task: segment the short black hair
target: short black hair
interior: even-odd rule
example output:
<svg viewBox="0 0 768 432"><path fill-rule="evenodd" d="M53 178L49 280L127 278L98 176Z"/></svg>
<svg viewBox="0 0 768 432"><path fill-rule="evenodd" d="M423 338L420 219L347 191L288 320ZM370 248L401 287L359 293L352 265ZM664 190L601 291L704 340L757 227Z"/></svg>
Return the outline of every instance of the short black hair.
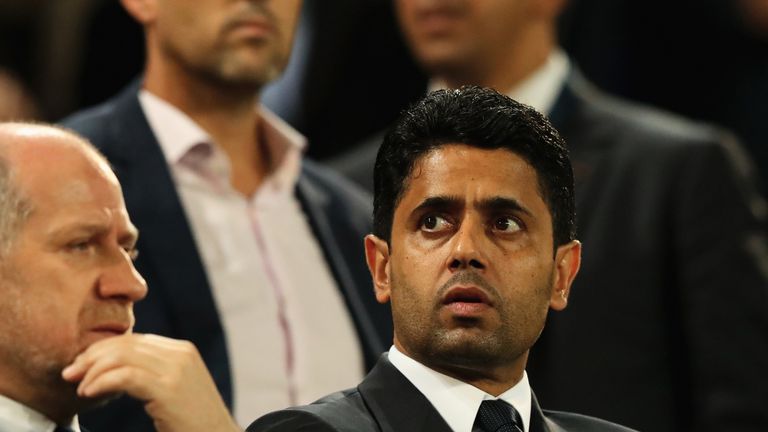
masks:
<svg viewBox="0 0 768 432"><path fill-rule="evenodd" d="M575 205L573 172L564 141L546 118L535 110L491 89L474 86L465 86L455 90L440 90L433 92L401 113L397 121L387 132L377 155L374 171L374 234L378 237L390 241L394 213L407 188L412 171L418 160L431 151L447 144L457 143L484 149L506 149L527 161L536 170L541 195L552 216L554 246L559 246L575 239Z"/></svg>

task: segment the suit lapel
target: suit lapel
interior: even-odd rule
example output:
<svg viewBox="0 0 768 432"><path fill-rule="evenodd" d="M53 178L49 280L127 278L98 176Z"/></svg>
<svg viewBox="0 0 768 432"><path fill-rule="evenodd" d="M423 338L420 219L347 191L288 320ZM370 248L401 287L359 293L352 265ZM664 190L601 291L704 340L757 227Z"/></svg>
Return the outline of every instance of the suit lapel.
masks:
<svg viewBox="0 0 768 432"><path fill-rule="evenodd" d="M560 132L569 125L572 114L579 102L574 93L572 88L574 80L577 79L578 73L574 68L571 68L562 86L559 94L553 106L549 115L550 120L553 126Z"/></svg>
<svg viewBox="0 0 768 432"><path fill-rule="evenodd" d="M387 315L380 318L381 310L372 310L376 306L372 290L368 299L360 296L368 291L360 288L370 285L370 280L365 270L361 280L360 275L356 275L345 258L351 255L353 259L360 259L364 269L362 244L364 232L357 236L355 229L351 228L352 221L347 221L344 214L339 214L341 209L334 203L334 198L329 192L318 187L307 172L306 163L296 189L297 195L315 236L322 249L353 318L366 359L366 369L370 369L387 346L381 335L385 334L376 326L392 329L388 310L383 310Z"/></svg>
<svg viewBox="0 0 768 432"><path fill-rule="evenodd" d="M116 101L110 146L104 150L121 182L131 218L141 233L138 246L140 254L136 264L140 272L150 281L148 299L137 304L137 330L168 328L171 336L189 340L196 344L204 357L227 403L231 402L231 388L227 355L222 329L206 274L164 156L140 106L137 96L138 84L127 89Z"/></svg>
<svg viewBox="0 0 768 432"><path fill-rule="evenodd" d="M374 368L358 387L361 395L376 421L383 432L419 431L442 432L452 432L449 426L422 393L389 362L384 353Z"/></svg>
<svg viewBox="0 0 768 432"><path fill-rule="evenodd" d="M534 393L531 393L532 398L530 428L530 432L565 432L565 430L545 416Z"/></svg>

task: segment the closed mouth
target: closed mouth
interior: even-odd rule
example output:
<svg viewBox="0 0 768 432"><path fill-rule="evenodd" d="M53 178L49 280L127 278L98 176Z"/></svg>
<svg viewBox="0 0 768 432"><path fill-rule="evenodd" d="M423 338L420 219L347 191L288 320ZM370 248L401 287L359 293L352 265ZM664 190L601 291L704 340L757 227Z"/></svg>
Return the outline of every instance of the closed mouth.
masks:
<svg viewBox="0 0 768 432"><path fill-rule="evenodd" d="M486 304L490 306L494 306L487 294L481 289L473 286L467 287L456 286L449 289L443 298L442 304L447 305L453 303L479 303Z"/></svg>

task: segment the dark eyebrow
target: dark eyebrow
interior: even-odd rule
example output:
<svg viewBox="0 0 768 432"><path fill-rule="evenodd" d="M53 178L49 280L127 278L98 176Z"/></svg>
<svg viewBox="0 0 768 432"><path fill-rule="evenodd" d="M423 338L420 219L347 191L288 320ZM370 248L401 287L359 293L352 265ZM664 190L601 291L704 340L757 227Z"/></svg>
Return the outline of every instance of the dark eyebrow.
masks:
<svg viewBox="0 0 768 432"><path fill-rule="evenodd" d="M528 216L533 217L533 213L518 201L512 198L498 197L494 197L481 201L479 206L481 210L487 213L516 212L520 212L525 214Z"/></svg>
<svg viewBox="0 0 768 432"><path fill-rule="evenodd" d="M516 212L523 213L528 216L533 217L533 213L516 199L507 197L495 196L481 201L478 206L483 212L488 213ZM463 199L456 196L436 196L427 198L413 210L414 213L422 211L426 209L434 211L439 211L448 212L463 208L465 204Z"/></svg>
<svg viewBox="0 0 768 432"><path fill-rule="evenodd" d="M426 209L436 211L446 211L455 210L464 207L464 201L458 197L452 196L435 196L427 198L413 210L414 213L422 211Z"/></svg>

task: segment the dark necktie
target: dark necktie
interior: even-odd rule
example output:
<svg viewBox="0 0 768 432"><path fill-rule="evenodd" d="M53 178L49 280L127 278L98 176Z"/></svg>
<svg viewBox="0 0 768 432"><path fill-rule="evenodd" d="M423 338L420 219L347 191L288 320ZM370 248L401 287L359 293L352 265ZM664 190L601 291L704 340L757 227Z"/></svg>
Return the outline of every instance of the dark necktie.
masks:
<svg viewBox="0 0 768 432"><path fill-rule="evenodd" d="M522 421L519 414L514 407L502 400L486 400L481 403L473 427L473 432L523 432Z"/></svg>
<svg viewBox="0 0 768 432"><path fill-rule="evenodd" d="M69 427L61 426L57 425L53 432L75 432Z"/></svg>

